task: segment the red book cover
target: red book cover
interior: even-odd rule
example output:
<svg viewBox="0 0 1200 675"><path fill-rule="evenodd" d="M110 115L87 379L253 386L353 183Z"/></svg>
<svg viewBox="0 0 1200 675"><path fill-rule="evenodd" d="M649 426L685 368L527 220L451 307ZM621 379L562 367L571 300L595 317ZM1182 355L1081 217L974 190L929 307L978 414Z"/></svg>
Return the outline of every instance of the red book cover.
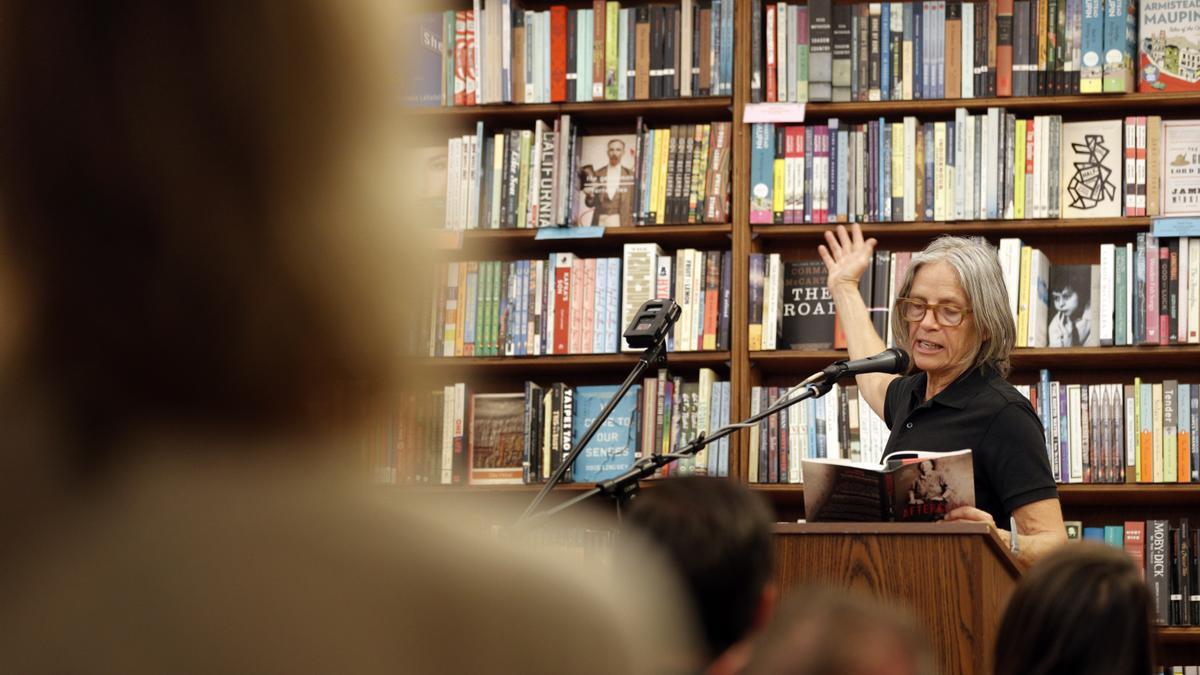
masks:
<svg viewBox="0 0 1200 675"><path fill-rule="evenodd" d="M567 85L566 75L567 59L567 7L563 5L553 5L550 10L551 37L550 70L551 79L550 84L551 101L557 103L566 101L567 97L566 91Z"/></svg>
<svg viewBox="0 0 1200 675"><path fill-rule="evenodd" d="M719 251L706 251L705 256L705 286L704 317L703 330L697 345L699 350L715 350L720 300L719 299L721 269L721 255Z"/></svg>
<svg viewBox="0 0 1200 675"><path fill-rule="evenodd" d="M1145 570L1145 523L1142 521L1126 521L1124 524L1124 550L1133 560L1138 570Z"/></svg>
<svg viewBox="0 0 1200 675"><path fill-rule="evenodd" d="M996 96L1012 96L1012 88L1014 27L1013 22L1013 0L997 0L996 5Z"/></svg>
<svg viewBox="0 0 1200 675"><path fill-rule="evenodd" d="M766 102L776 102L777 94L776 63L776 30L775 26L776 16L776 7L774 3L767 3L766 26Z"/></svg>
<svg viewBox="0 0 1200 675"><path fill-rule="evenodd" d="M605 80L606 66L605 62L606 50L606 0L593 0L593 89L592 96L594 100L605 100Z"/></svg>

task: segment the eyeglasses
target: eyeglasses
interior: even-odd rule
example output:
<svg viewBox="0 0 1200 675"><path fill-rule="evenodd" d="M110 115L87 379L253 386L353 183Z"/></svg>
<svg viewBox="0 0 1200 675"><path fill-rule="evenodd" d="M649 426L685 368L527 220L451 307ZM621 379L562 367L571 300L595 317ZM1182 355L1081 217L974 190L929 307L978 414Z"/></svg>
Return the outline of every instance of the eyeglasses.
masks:
<svg viewBox="0 0 1200 675"><path fill-rule="evenodd" d="M966 314L973 310L950 304L932 304L909 298L898 298L896 304L897 309L905 320L912 322L919 322L924 320L927 312L932 310L938 323L945 327L953 327L961 324Z"/></svg>

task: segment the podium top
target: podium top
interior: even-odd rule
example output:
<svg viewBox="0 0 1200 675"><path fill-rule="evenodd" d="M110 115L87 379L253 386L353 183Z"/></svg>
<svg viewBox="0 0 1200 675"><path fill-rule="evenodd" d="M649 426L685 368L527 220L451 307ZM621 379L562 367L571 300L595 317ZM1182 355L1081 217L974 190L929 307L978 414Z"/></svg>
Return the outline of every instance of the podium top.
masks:
<svg viewBox="0 0 1200 675"><path fill-rule="evenodd" d="M967 521L948 522L912 522L896 523L892 522L798 523L781 522L774 525L773 530L776 535L837 535L868 536L979 536L1017 579L1023 574L1024 566L1014 557L994 530L986 523Z"/></svg>

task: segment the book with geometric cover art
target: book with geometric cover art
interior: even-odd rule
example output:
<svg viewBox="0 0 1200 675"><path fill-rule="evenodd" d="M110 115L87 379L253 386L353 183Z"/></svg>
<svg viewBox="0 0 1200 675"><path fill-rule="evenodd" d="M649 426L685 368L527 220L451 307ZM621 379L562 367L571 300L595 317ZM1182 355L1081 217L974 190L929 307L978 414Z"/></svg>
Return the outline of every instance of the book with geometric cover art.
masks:
<svg viewBox="0 0 1200 675"><path fill-rule="evenodd" d="M827 286L828 272L822 260L784 262L782 285L781 320L783 346L792 349L829 349L834 340L835 314L833 301Z"/></svg>
<svg viewBox="0 0 1200 675"><path fill-rule="evenodd" d="M1065 123L1063 129L1061 164L1062 218L1100 218L1121 216L1121 179L1122 119L1100 121Z"/></svg>
<svg viewBox="0 0 1200 675"><path fill-rule="evenodd" d="M914 452L892 453L883 465L836 459L803 459L804 493L806 519L811 522L921 522L942 520L949 511L960 506L973 506L975 501L972 454L970 449L953 452Z"/></svg>
<svg viewBox="0 0 1200 675"><path fill-rule="evenodd" d="M641 427L639 416L640 385L635 384L622 398L579 456L573 465L573 481L586 483L601 481L616 477L632 466L637 449L639 433ZM599 416L604 407L619 389L619 385L603 385L599 386L580 386L575 388L576 422L574 429L574 443L578 444L587 430Z"/></svg>
<svg viewBox="0 0 1200 675"><path fill-rule="evenodd" d="M469 482L474 485L522 484L525 446L525 393L504 394L477 394L473 396L470 410L469 465L470 469Z"/></svg>
<svg viewBox="0 0 1200 675"><path fill-rule="evenodd" d="M1145 92L1200 91L1200 65L1197 61L1200 56L1200 0L1144 0L1139 7L1138 61L1139 67L1138 91Z"/></svg>

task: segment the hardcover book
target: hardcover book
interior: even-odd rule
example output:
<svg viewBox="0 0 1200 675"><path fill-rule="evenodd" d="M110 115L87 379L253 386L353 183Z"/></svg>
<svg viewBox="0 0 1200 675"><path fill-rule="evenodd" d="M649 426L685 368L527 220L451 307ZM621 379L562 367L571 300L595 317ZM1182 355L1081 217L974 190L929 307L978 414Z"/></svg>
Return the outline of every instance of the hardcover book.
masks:
<svg viewBox="0 0 1200 675"><path fill-rule="evenodd" d="M784 262L782 285L781 322L783 345L791 349L828 349L833 345L835 317L834 304L826 283L828 272L823 262L819 261Z"/></svg>
<svg viewBox="0 0 1200 675"><path fill-rule="evenodd" d="M641 427L639 415L640 386L635 384L621 399L577 459L573 467L573 481L578 482L596 482L616 477L632 466L638 446L638 431ZM580 386L575 389L576 423L574 430L574 443L578 444L609 401L619 390L619 385L603 385L599 386Z"/></svg>
<svg viewBox="0 0 1200 675"><path fill-rule="evenodd" d="M525 455L525 393L509 393L505 394L474 394L470 408L469 481L472 485L522 484Z"/></svg>
<svg viewBox="0 0 1200 675"><path fill-rule="evenodd" d="M1167 120L1162 123L1161 136L1162 165L1161 176L1161 215L1166 216L1200 215L1200 120Z"/></svg>
<svg viewBox="0 0 1200 675"><path fill-rule="evenodd" d="M580 137L579 142L577 206L575 210L574 226L633 227L634 180L637 163L636 151L637 135L625 135L597 135Z"/></svg>
<svg viewBox="0 0 1200 675"><path fill-rule="evenodd" d="M972 453L968 449L947 453L904 452L891 455L883 465L836 459L803 459L805 512L809 522L917 522L941 520L951 510L960 506L973 506L975 501Z"/></svg>
<svg viewBox="0 0 1200 675"><path fill-rule="evenodd" d="M1121 216L1121 175L1122 119L1063 123L1060 178L1062 218L1105 218Z"/></svg>
<svg viewBox="0 0 1200 675"><path fill-rule="evenodd" d="M1050 316L1048 328L1048 346L1053 347L1099 346L1099 266L1086 265L1054 265L1050 271Z"/></svg>

